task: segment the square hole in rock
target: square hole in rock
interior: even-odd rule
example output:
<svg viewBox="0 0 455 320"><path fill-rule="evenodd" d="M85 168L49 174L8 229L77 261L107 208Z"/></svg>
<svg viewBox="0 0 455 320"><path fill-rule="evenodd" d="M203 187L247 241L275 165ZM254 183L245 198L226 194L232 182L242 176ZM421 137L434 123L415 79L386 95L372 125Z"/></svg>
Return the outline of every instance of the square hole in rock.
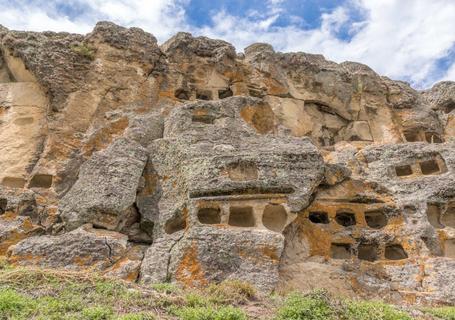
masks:
<svg viewBox="0 0 455 320"><path fill-rule="evenodd" d="M338 211L336 214L335 219L338 224L347 227L352 226L356 224L356 221L355 214L351 212L347 211Z"/></svg>
<svg viewBox="0 0 455 320"><path fill-rule="evenodd" d="M351 257L351 246L350 244L340 243L332 243L331 245L330 252L331 258L336 259L350 259Z"/></svg>
<svg viewBox="0 0 455 320"><path fill-rule="evenodd" d="M191 96L191 95L190 91L183 89L177 89L174 94L177 99L185 100L189 100Z"/></svg>
<svg viewBox="0 0 455 320"><path fill-rule="evenodd" d="M264 226L270 230L277 232L281 232L286 224L287 218L287 213L285 209L282 205L269 204L265 208L263 214L262 221Z"/></svg>
<svg viewBox="0 0 455 320"><path fill-rule="evenodd" d="M310 212L309 215L309 219L312 223L321 224L328 224L329 222L328 213L326 212L320 211Z"/></svg>
<svg viewBox="0 0 455 320"><path fill-rule="evenodd" d="M407 254L401 245L397 244L393 244L391 245L387 245L385 248L385 258L389 260L400 260L408 258L408 256Z"/></svg>
<svg viewBox="0 0 455 320"><path fill-rule="evenodd" d="M4 177L1 184L6 187L11 188L22 188L24 187L26 182L25 179L21 178L11 177Z"/></svg>
<svg viewBox="0 0 455 320"><path fill-rule="evenodd" d="M255 221L252 207L231 207L230 209L230 213L229 217L228 224L232 226L243 227L254 227L255 225Z"/></svg>
<svg viewBox="0 0 455 320"><path fill-rule="evenodd" d="M209 124L213 124L215 119L214 117L208 114L193 114L191 119L193 123L200 123Z"/></svg>
<svg viewBox="0 0 455 320"><path fill-rule="evenodd" d="M423 161L419 163L421 170L422 174L427 175L435 174L440 172L440 169L438 163L434 160L426 160L428 161Z"/></svg>
<svg viewBox="0 0 455 320"><path fill-rule="evenodd" d="M377 244L360 243L358 247L358 259L372 262L377 260L378 252L378 248Z"/></svg>
<svg viewBox="0 0 455 320"><path fill-rule="evenodd" d="M256 163L249 161L245 161L241 160L234 163L229 164L227 167L228 174L230 179L234 181L239 181L258 180L258 169Z"/></svg>
<svg viewBox="0 0 455 320"><path fill-rule="evenodd" d="M34 175L29 184L29 188L50 188L52 185L53 177L52 175L44 174L37 174L35 175Z"/></svg>
<svg viewBox="0 0 455 320"><path fill-rule="evenodd" d="M207 90L198 90L196 94L196 99L201 100L212 100L212 92Z"/></svg>
<svg viewBox="0 0 455 320"><path fill-rule="evenodd" d="M387 217L383 210L372 210L370 211L366 211L365 214L365 220L368 226L375 229L380 229L386 226L388 221Z"/></svg>
<svg viewBox="0 0 455 320"><path fill-rule="evenodd" d="M416 130L407 130L403 132L404 137L407 142L418 142L420 140L419 136L419 132Z"/></svg>
<svg viewBox="0 0 455 320"><path fill-rule="evenodd" d="M217 224L221 223L221 218L220 209L218 208L200 208L198 212L198 217L199 221L203 224Z"/></svg>
<svg viewBox="0 0 455 320"><path fill-rule="evenodd" d="M229 88L225 88L227 89L218 90L218 93L219 99L223 99L233 96L233 93L231 89Z"/></svg>
<svg viewBox="0 0 455 320"><path fill-rule="evenodd" d="M402 165L404 166L399 166L395 167L395 171L397 176L401 177L402 176L408 176L413 174L413 173L412 169L410 165Z"/></svg>

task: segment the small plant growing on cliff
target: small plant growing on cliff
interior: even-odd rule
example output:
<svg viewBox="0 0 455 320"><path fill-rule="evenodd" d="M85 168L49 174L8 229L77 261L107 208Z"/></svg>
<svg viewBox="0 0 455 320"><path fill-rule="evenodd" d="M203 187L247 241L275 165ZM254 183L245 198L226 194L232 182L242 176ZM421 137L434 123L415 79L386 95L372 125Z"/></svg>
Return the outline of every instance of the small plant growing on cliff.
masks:
<svg viewBox="0 0 455 320"><path fill-rule="evenodd" d="M210 302L217 304L241 304L245 303L249 300L254 299L256 295L256 291L254 287L249 283L238 280L226 280L218 284L214 284L210 285L207 289L207 294L209 298Z"/></svg>
<svg viewBox="0 0 455 320"><path fill-rule="evenodd" d="M325 291L316 291L310 294L304 295L300 293L291 293L286 300L283 306L278 310L278 314L275 320L328 320L335 319L335 314L329 303L329 299Z"/></svg>
<svg viewBox="0 0 455 320"><path fill-rule="evenodd" d="M438 317L438 319L447 320L455 320L455 307L451 307L447 306L448 307L441 307L424 309L425 312L432 315L436 317Z"/></svg>
<svg viewBox="0 0 455 320"><path fill-rule="evenodd" d="M90 60L94 60L95 58L95 49L92 47L84 43L79 43L81 44L72 45L71 48L72 51L81 56Z"/></svg>
<svg viewBox="0 0 455 320"><path fill-rule="evenodd" d="M346 303L346 308L342 319L351 320L357 319L372 320L411 320L412 318L407 314L394 308L394 307L381 302L371 301L372 302L364 301L350 301Z"/></svg>

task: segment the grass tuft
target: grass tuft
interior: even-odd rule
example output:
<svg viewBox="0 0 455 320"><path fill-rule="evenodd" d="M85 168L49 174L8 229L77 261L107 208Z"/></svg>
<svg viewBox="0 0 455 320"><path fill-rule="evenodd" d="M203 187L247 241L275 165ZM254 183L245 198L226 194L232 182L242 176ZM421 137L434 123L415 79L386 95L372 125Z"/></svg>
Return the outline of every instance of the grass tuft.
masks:
<svg viewBox="0 0 455 320"><path fill-rule="evenodd" d="M429 308L423 309L424 312L428 314L432 315L442 320L455 320L455 307L451 306L446 306L448 307L443 307Z"/></svg>
<svg viewBox="0 0 455 320"><path fill-rule="evenodd" d="M249 283L237 280L227 280L217 284L213 284L208 287L206 291L207 296L211 303L218 304L243 304L255 298L256 292L255 288L251 285Z"/></svg>

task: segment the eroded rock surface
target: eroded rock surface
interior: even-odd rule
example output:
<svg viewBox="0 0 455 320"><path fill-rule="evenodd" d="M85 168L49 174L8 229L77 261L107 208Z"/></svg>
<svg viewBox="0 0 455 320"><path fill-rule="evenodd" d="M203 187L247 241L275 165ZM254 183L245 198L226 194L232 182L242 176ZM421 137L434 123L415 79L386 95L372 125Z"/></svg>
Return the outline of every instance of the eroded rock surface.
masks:
<svg viewBox="0 0 455 320"><path fill-rule="evenodd" d="M382 77L366 66L355 62L333 63L320 55L276 52L269 44L252 44L241 55L227 42L179 33L160 46L152 35L136 28L125 28L101 21L90 34L16 32L0 27L0 251L14 264L99 272L131 281L154 282L172 281L187 286L202 286L227 279L240 279L250 282L262 291L323 288L345 295L384 298L412 303L455 304L455 82L437 83L433 88L419 92L403 82Z"/></svg>

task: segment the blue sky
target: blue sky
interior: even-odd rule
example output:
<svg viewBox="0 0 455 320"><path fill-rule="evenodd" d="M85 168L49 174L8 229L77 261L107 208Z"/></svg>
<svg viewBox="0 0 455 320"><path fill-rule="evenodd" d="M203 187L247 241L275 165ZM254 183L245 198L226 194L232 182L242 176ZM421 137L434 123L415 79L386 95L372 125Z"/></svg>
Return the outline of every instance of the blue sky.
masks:
<svg viewBox="0 0 455 320"><path fill-rule="evenodd" d="M338 62L349 60L367 64L380 74L409 82L416 88L426 88L441 80L455 80L455 0L261 0L210 0L46 0L0 0L0 24L12 29L41 31L45 30L89 33L98 20L109 20L124 26L138 26L155 35L161 43L179 31L223 39L234 44L239 52L253 42L266 42L272 44L277 51L300 51L323 54L326 58Z"/></svg>

